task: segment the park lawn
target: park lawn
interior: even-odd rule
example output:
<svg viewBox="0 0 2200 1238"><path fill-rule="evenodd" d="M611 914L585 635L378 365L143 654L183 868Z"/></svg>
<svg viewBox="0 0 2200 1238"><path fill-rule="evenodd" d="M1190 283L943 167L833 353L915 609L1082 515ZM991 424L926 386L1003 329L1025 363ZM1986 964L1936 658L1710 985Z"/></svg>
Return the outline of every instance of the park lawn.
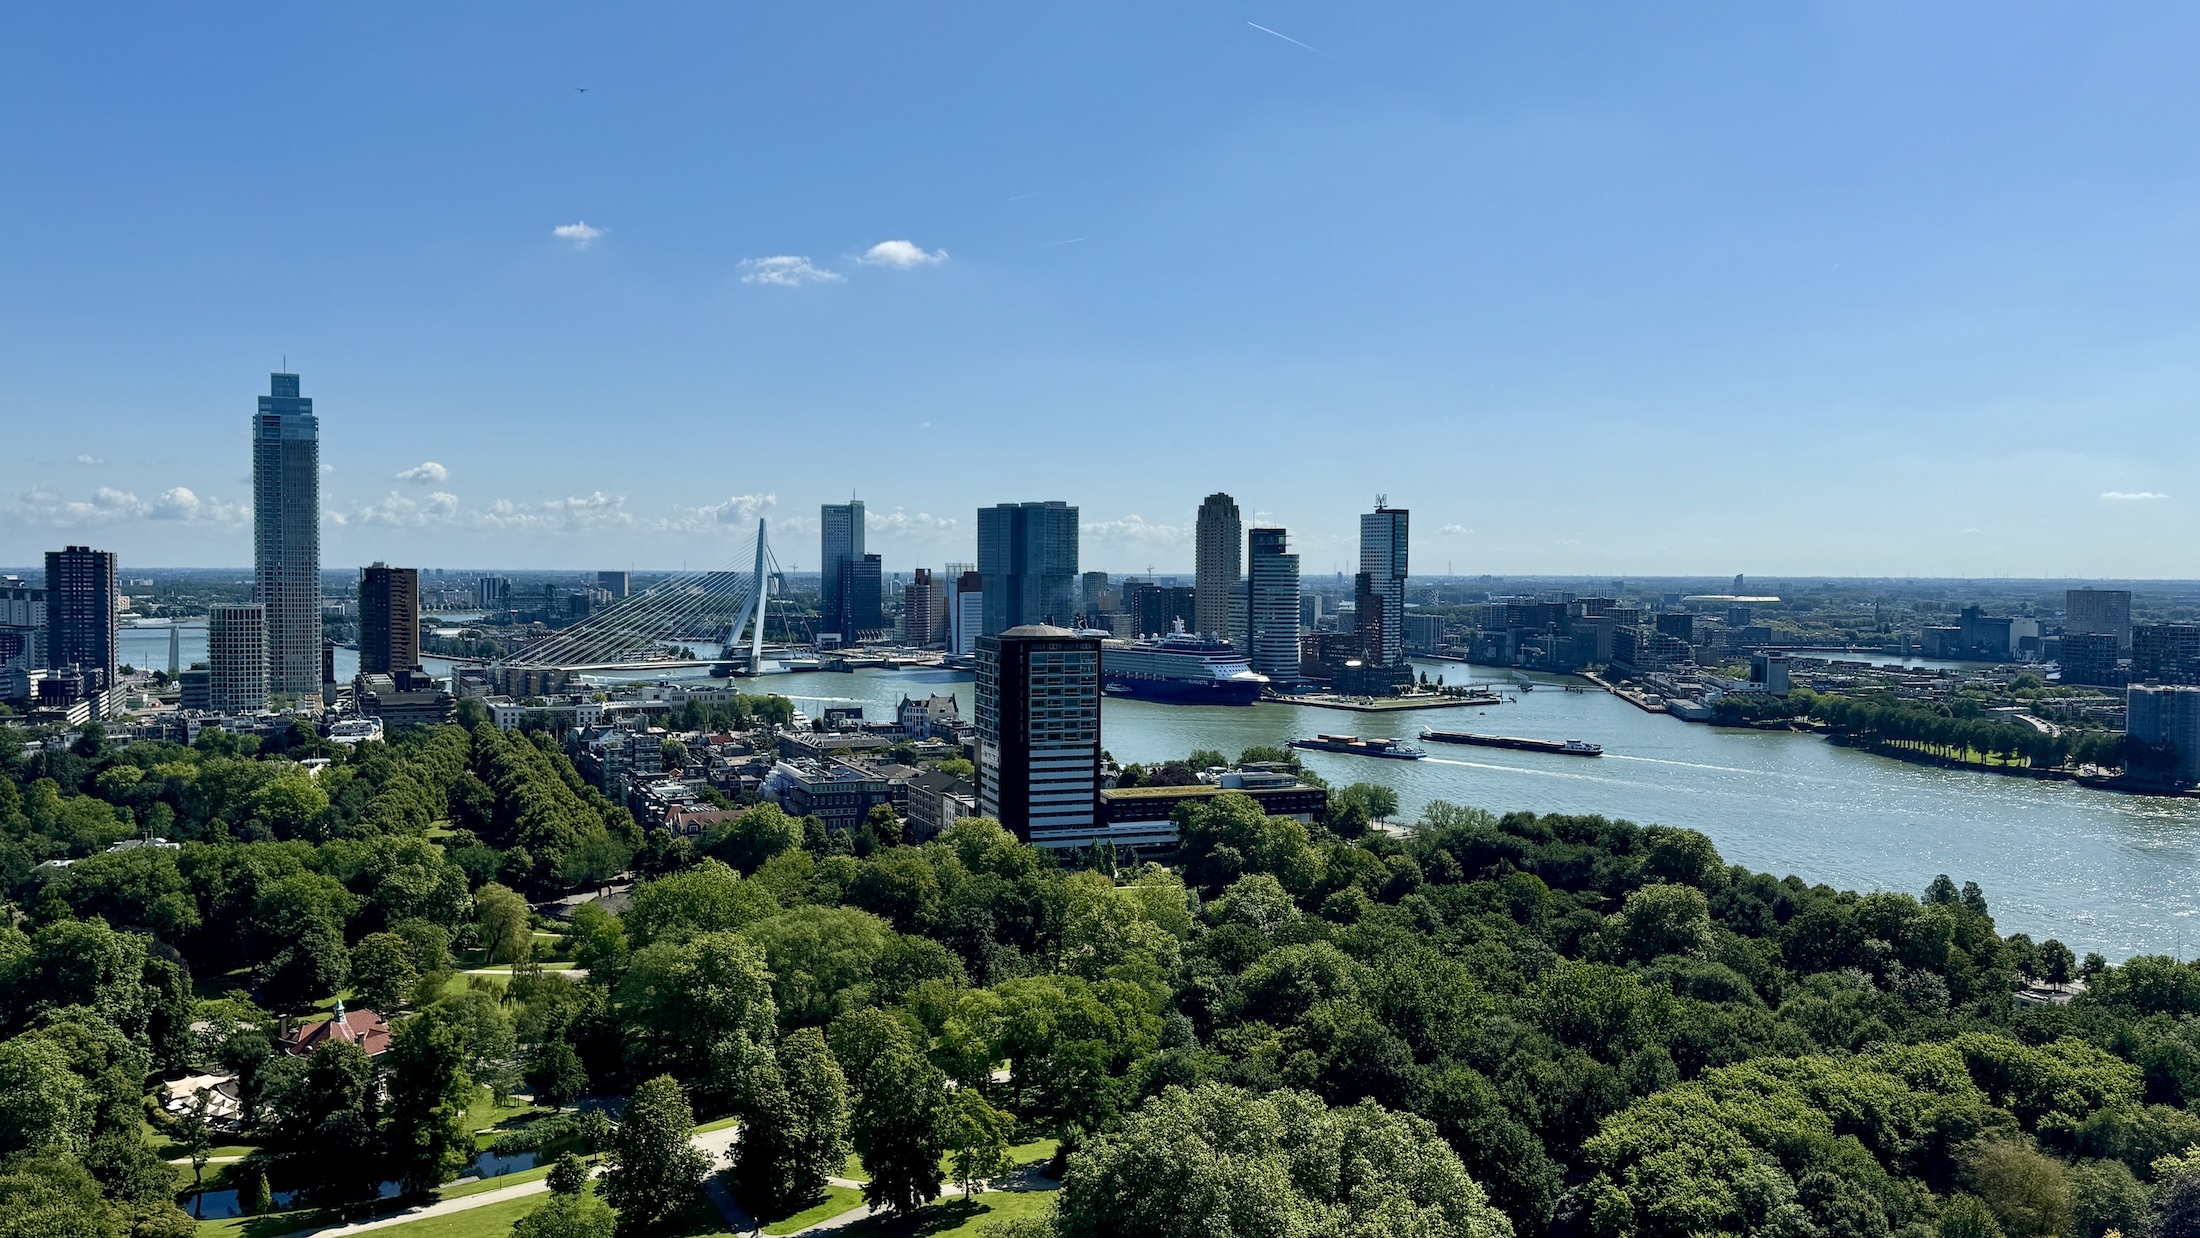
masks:
<svg viewBox="0 0 2200 1238"><path fill-rule="evenodd" d="M469 981L476 978L482 979L493 985L501 987L509 982L509 973L481 973L477 976L472 976L463 971L456 971L448 974L438 995L440 997L460 996L469 991Z"/></svg>
<svg viewBox="0 0 2200 1238"><path fill-rule="evenodd" d="M535 1168L468 1182L454 1182L439 1188L438 1195L439 1200L449 1200L538 1180L547 1177L553 1166L543 1165Z"/></svg>
<svg viewBox="0 0 2200 1238"><path fill-rule="evenodd" d="M336 1223L338 1219L333 1211L315 1208L303 1208L215 1220L197 1221L197 1238L273 1238Z"/></svg>
<svg viewBox="0 0 2200 1238"><path fill-rule="evenodd" d="M1051 1160L1059 1146L1059 1139L1045 1138L1011 1146L1008 1151L1012 1165L1019 1168ZM865 1171L858 1155L850 1153L845 1161L841 1178L867 1183L871 1176ZM941 1163L943 1179L950 1178L953 1172L953 1153L943 1155Z"/></svg>
<svg viewBox="0 0 2200 1238"><path fill-rule="evenodd" d="M836 1232L846 1238L975 1238L983 1224L1040 1216L1052 1204L1057 1191L1008 1191L979 1193L966 1201L959 1194L941 1198L905 1219L867 1218Z"/></svg>
<svg viewBox="0 0 2200 1238"><path fill-rule="evenodd" d="M694 1133L705 1133L718 1131L738 1126L740 1119L736 1116L728 1116L700 1124L693 1128Z"/></svg>
<svg viewBox="0 0 2200 1238"><path fill-rule="evenodd" d="M1060 1140L1052 1138L1043 1138L1034 1141L1013 1145L1008 1149L1011 1162L1018 1167L1050 1161L1059 1149Z"/></svg>
<svg viewBox="0 0 2200 1238"><path fill-rule="evenodd" d="M1059 1139L1043 1138L1038 1140L1009 1146L1008 1154L1012 1168L1020 1169L1050 1161L1059 1147ZM943 1181L954 1184L954 1155L951 1151L941 1157L941 1170Z"/></svg>
<svg viewBox="0 0 2200 1238"><path fill-rule="evenodd" d="M660 1232L662 1238L743 1238L729 1229L725 1218L707 1196L699 1192L694 1200L680 1213L670 1219Z"/></svg>
<svg viewBox="0 0 2200 1238"><path fill-rule="evenodd" d="M193 997L197 999L212 1000L222 999L232 990L250 991L252 984L250 968L240 968L227 972L192 976Z"/></svg>
<svg viewBox="0 0 2200 1238"><path fill-rule="evenodd" d="M771 1220L763 1225L763 1232L772 1235L783 1235L860 1207L864 1203L860 1190L828 1184L824 1200L812 1207L785 1217Z"/></svg>
<svg viewBox="0 0 2200 1238"><path fill-rule="evenodd" d="M149 1121L141 1119L141 1128L148 1146L162 1159L171 1161L188 1157L187 1149L169 1134L156 1127ZM257 1151L256 1147L245 1145L221 1145L210 1148L207 1154L211 1157L247 1156ZM210 1164L207 1168L210 1173L216 1166ZM188 1171L188 1160L184 1166Z"/></svg>
<svg viewBox="0 0 2200 1238"><path fill-rule="evenodd" d="M490 1089L484 1086L477 1086L475 1098L464 1118L467 1130L477 1132L477 1147L485 1149L494 1141L495 1135L480 1133L522 1115L533 1112L537 1109L532 1103L516 1099L505 1105L496 1104Z"/></svg>
<svg viewBox="0 0 2200 1238"><path fill-rule="evenodd" d="M539 1193L440 1216L425 1218L386 1227L379 1232L392 1238L506 1238L515 1222L543 1205L549 1197L547 1193Z"/></svg>

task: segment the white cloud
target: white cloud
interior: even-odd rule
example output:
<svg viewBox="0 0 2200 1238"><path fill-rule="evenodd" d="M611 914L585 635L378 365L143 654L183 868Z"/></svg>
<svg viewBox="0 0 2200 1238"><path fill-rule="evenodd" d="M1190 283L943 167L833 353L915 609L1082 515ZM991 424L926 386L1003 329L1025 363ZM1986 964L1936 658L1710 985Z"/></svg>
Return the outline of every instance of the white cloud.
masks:
<svg viewBox="0 0 2200 1238"><path fill-rule="evenodd" d="M953 517L938 517L922 512L911 515L899 506L890 512L882 513L875 509L866 509L866 531L900 534L939 535L953 532L958 526Z"/></svg>
<svg viewBox="0 0 2200 1238"><path fill-rule="evenodd" d="M449 477L449 470L438 462L426 461L418 465L395 474L396 479L426 485L444 482Z"/></svg>
<svg viewBox="0 0 2200 1238"><path fill-rule="evenodd" d="M1160 524L1146 521L1140 516L1133 514L1117 520L1084 523L1080 526L1083 533L1098 540L1152 544L1181 544L1191 541L1191 526Z"/></svg>
<svg viewBox="0 0 2200 1238"><path fill-rule="evenodd" d="M730 496L721 502L683 510L666 519L653 522L648 526L654 531L681 533L708 533L730 526L748 525L776 504L776 494L746 494Z"/></svg>
<svg viewBox="0 0 2200 1238"><path fill-rule="evenodd" d="M472 523L483 528L534 533L572 533L631 527L635 524L633 516L624 510L625 496L609 496L598 490L589 495L550 500L529 504L500 499L471 514Z"/></svg>
<svg viewBox="0 0 2200 1238"><path fill-rule="evenodd" d="M459 500L453 493L437 491L420 500L393 490L383 499L364 505L350 512L329 511L328 516L335 524L414 528L450 524L458 514Z"/></svg>
<svg viewBox="0 0 2200 1238"><path fill-rule="evenodd" d="M82 466L95 466L105 464L104 459L88 454L79 454L75 459L76 464Z"/></svg>
<svg viewBox="0 0 2200 1238"><path fill-rule="evenodd" d="M556 226L552 231L556 237L571 242L576 249L585 249L606 233L607 229L597 228L582 222Z"/></svg>
<svg viewBox="0 0 2200 1238"><path fill-rule="evenodd" d="M1473 530L1469 529L1462 525L1455 523L1450 523L1439 528L1438 532L1439 536L1467 536L1472 534Z"/></svg>
<svg viewBox="0 0 2200 1238"><path fill-rule="evenodd" d="M147 502L132 492L106 487L97 488L88 500L70 500L42 484L18 496L14 504L0 511L0 519L10 523L63 527L111 524L129 520L150 519L226 524L242 523L249 516L243 504L202 498L186 487L173 487Z"/></svg>
<svg viewBox="0 0 2200 1238"><path fill-rule="evenodd" d="M840 281L843 277L837 273L814 266L807 257L784 255L744 260L741 264L746 273L741 276L741 282L785 286L799 286L807 283Z"/></svg>
<svg viewBox="0 0 2200 1238"><path fill-rule="evenodd" d="M2100 497L2103 501L2135 502L2167 500L2171 497L2167 494L2152 492L2125 492L2111 491L2102 493Z"/></svg>
<svg viewBox="0 0 2200 1238"><path fill-rule="evenodd" d="M213 498L202 498L189 489L181 486L165 490L150 506L146 514L148 518L229 524L242 524L249 517L245 504L226 502Z"/></svg>
<svg viewBox="0 0 2200 1238"><path fill-rule="evenodd" d="M930 253L908 240L889 240L874 245L858 260L864 264L887 266L904 269L943 263L949 254L943 249Z"/></svg>

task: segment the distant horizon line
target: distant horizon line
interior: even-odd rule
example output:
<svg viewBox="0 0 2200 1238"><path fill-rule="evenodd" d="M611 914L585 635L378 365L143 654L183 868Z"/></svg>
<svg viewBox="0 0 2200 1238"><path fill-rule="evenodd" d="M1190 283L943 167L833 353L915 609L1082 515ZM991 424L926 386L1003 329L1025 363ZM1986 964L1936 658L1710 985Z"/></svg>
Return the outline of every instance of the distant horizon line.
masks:
<svg viewBox="0 0 2200 1238"><path fill-rule="evenodd" d="M2037 576L1874 575L1744 574L1748 587L1773 583L1984 583L2165 587L2187 585L2200 586L2200 578ZM1530 573L1512 572L1463 574L1409 573L1408 581L1455 583L1504 582L1713 582L1731 584L1733 576L1726 573ZM582 567L436 567L390 564L418 571L469 574L588 574L611 571L670 576L715 569L679 567L586 568ZM130 571L253 574L251 566L159 565L118 565L118 574L127 575ZM1076 576L1103 570L1112 577L1195 576L1196 568L1177 569L1080 569ZM43 564L0 565L0 575L43 572ZM1353 574L1335 570L1301 574L1301 581ZM918 564L908 567L886 569L887 574L908 574L920 568L937 571L932 564ZM368 565L350 569L321 567L322 574L353 574ZM783 573L790 576L815 576L819 570L794 568Z"/></svg>

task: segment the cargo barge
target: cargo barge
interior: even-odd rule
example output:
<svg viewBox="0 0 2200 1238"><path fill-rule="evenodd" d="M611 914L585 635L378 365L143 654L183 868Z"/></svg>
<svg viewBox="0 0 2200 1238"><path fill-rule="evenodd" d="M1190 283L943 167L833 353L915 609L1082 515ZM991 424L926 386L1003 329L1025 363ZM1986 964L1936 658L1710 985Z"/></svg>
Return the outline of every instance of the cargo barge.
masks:
<svg viewBox="0 0 2200 1238"><path fill-rule="evenodd" d="M1323 734L1310 739L1295 739L1288 741L1288 746L1297 749L1324 751L1374 757L1408 760L1424 759L1427 754L1422 750L1392 739Z"/></svg>
<svg viewBox="0 0 2200 1238"><path fill-rule="evenodd" d="M1576 739L1562 741L1542 739L1486 735L1464 732L1430 730L1423 731L1422 739L1427 741L1576 756L1601 756L1603 751L1600 745Z"/></svg>

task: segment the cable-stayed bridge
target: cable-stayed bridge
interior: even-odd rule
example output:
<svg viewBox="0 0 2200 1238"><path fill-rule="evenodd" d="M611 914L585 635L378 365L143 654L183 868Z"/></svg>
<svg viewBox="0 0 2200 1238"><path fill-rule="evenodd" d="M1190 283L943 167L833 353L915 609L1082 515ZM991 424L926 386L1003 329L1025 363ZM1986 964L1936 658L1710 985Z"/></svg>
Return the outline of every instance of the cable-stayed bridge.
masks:
<svg viewBox="0 0 2200 1238"><path fill-rule="evenodd" d="M767 542L765 520L759 519L751 561L735 560L715 568L678 574L525 646L490 665L499 691L517 695L532 695L560 690L584 672L637 671L728 664L735 673L756 673L762 666L765 619L771 576L780 570ZM721 657L699 658L690 647L697 644L720 645ZM744 632L751 634L742 649Z"/></svg>

